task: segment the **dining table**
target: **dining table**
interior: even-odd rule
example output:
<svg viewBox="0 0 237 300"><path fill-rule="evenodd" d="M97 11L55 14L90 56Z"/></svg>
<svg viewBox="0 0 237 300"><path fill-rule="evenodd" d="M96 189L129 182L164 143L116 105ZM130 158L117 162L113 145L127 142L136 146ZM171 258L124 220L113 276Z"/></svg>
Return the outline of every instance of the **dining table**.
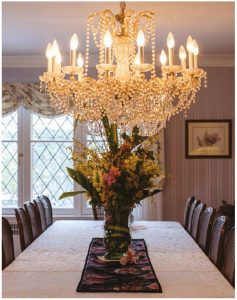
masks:
<svg viewBox="0 0 237 300"><path fill-rule="evenodd" d="M234 298L234 289L231 285L201 249L180 223L168 221L135 221L132 226L131 233L133 239L144 239L146 244L149 257L157 278L162 288L162 293L145 293L136 292L132 293L100 292L93 293L76 291L79 282L81 277L91 240L96 237L103 238L103 221L81 220L57 220L49 227L14 260L2 273L2 296L14 298L117 298L201 298Z"/></svg>

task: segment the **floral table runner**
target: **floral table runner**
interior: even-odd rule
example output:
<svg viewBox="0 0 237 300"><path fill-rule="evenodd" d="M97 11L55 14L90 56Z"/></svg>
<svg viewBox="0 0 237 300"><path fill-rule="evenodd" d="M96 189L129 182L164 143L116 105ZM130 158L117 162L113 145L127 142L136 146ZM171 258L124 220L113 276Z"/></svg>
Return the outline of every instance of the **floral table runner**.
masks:
<svg viewBox="0 0 237 300"><path fill-rule="evenodd" d="M77 292L133 292L162 293L162 289L160 284L156 277L156 275L150 261L144 239L132 239L132 248L135 252L137 256L137 262L132 264L122 265L118 262L105 262L98 258L99 257L105 255L105 250L102 238L93 238L89 247L88 253L82 275L79 284L77 288Z"/></svg>

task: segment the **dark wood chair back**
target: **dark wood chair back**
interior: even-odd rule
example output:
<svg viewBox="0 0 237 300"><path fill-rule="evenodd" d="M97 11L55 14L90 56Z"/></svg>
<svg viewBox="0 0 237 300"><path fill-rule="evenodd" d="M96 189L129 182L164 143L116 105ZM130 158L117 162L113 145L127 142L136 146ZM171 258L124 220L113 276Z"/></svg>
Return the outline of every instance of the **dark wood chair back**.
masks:
<svg viewBox="0 0 237 300"><path fill-rule="evenodd" d="M209 207L205 209L200 218L199 227L198 226L197 242L200 247L205 253L207 256L209 251L209 246L211 233L212 227L216 212L214 208L210 207Z"/></svg>
<svg viewBox="0 0 237 300"><path fill-rule="evenodd" d="M196 242L197 240L198 231L200 220L200 218L206 207L206 204L200 203L195 209L193 215L191 229L191 235Z"/></svg>
<svg viewBox="0 0 237 300"><path fill-rule="evenodd" d="M47 227L51 226L53 223L53 219L52 206L50 201L48 197L44 195L37 197L37 199L41 200L44 206L45 210L46 219L46 223Z"/></svg>
<svg viewBox="0 0 237 300"><path fill-rule="evenodd" d="M15 260L14 250L13 235L11 227L7 219L3 217L2 218L2 270L4 269Z"/></svg>
<svg viewBox="0 0 237 300"><path fill-rule="evenodd" d="M42 232L41 226L41 222L39 213L35 205L31 202L26 202L24 205L24 207L30 221L31 226L33 235L33 239L35 240Z"/></svg>
<svg viewBox="0 0 237 300"><path fill-rule="evenodd" d="M229 282L234 286L235 280L235 227L233 227L228 233L225 243L224 250L223 265L222 272Z"/></svg>
<svg viewBox="0 0 237 300"><path fill-rule="evenodd" d="M187 230L191 235L192 220L195 208L200 204L200 200L197 200L195 199L192 204L190 208L189 216L188 219L188 223Z"/></svg>
<svg viewBox="0 0 237 300"><path fill-rule="evenodd" d="M229 219L227 216L221 216L217 218L217 219L214 223L211 234L210 244L209 253L209 258L216 266L221 271L223 253L224 239L225 239L226 231L228 227L228 223Z"/></svg>
<svg viewBox="0 0 237 300"><path fill-rule="evenodd" d="M39 199L35 200L33 202L38 211L39 215L40 215L41 225L42 232L46 230L47 229L46 220L46 215L44 206L41 200Z"/></svg>
<svg viewBox="0 0 237 300"><path fill-rule="evenodd" d="M20 242L22 252L23 251L32 243L33 239L33 237L31 225L27 215L24 209L22 208L17 208L19 209L15 209L15 214L19 230Z"/></svg>
<svg viewBox="0 0 237 300"><path fill-rule="evenodd" d="M222 205L218 208L217 212L217 216L219 216L224 215L229 217L229 228L228 230L232 229L235 225L235 205L227 203L225 200L222 200Z"/></svg>
<svg viewBox="0 0 237 300"><path fill-rule="evenodd" d="M184 213L184 223L183 225L186 230L187 230L188 226L188 222L190 210L191 206L195 199L195 196L192 196L188 198L185 206Z"/></svg>

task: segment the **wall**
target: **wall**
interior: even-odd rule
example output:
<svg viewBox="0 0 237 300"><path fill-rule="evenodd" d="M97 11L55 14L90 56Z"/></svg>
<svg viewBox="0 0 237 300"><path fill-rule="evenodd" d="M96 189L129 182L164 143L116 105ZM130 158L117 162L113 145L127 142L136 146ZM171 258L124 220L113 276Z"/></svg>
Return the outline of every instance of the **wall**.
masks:
<svg viewBox="0 0 237 300"><path fill-rule="evenodd" d="M45 72L45 68L2 68L2 79L3 83L18 82L25 83L29 82L27 83L39 82L39 76L42 75L43 72Z"/></svg>
<svg viewBox="0 0 237 300"><path fill-rule="evenodd" d="M232 139L233 137L232 147L233 159L185 159L185 119L183 113L171 119L165 130L165 148L166 172L168 177L166 183L166 188L163 194L163 214L165 220L174 220L182 222L184 206L188 196L194 195L209 206L218 208L223 198L230 203L234 203L234 123L233 124ZM188 114L188 119L231 119L234 121L234 67L205 67L208 75L208 87L199 91L196 103L192 107ZM38 82L38 76L43 72L43 69L25 68L3 68L3 82L11 82L15 81L22 82Z"/></svg>
<svg viewBox="0 0 237 300"><path fill-rule="evenodd" d="M225 67L221 68L205 68L208 76L208 87L199 91L196 102L189 111L187 119L232 119L232 147L233 159L185 159L185 119L183 113L172 118L165 129L165 150L166 172L169 178L167 179L165 191L163 193L163 198L164 220L170 220L183 221L183 212L186 201L190 195L194 195L203 202L210 206L218 208L223 199L230 203L234 203L234 98L234 68Z"/></svg>

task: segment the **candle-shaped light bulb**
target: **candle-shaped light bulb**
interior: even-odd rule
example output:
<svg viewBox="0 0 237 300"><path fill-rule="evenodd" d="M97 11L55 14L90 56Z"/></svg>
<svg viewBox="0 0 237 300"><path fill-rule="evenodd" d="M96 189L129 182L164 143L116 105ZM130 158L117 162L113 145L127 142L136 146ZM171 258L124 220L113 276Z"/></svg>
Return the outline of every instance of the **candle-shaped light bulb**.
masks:
<svg viewBox="0 0 237 300"><path fill-rule="evenodd" d="M78 56L77 60L77 64L81 69L83 67L84 61L81 53L79 53Z"/></svg>
<svg viewBox="0 0 237 300"><path fill-rule="evenodd" d="M109 30L107 30L104 37L104 45L106 48L110 48L112 45L112 38L111 34Z"/></svg>
<svg viewBox="0 0 237 300"><path fill-rule="evenodd" d="M140 63L140 57L138 52L135 57L134 65L135 63L135 65L139 65Z"/></svg>
<svg viewBox="0 0 237 300"><path fill-rule="evenodd" d="M52 58L53 54L52 55L51 43L48 43L46 50L46 57L48 58Z"/></svg>
<svg viewBox="0 0 237 300"><path fill-rule="evenodd" d="M175 44L173 35L170 31L167 37L167 45L168 49L169 65L172 66L173 64L173 52L174 44Z"/></svg>
<svg viewBox="0 0 237 300"><path fill-rule="evenodd" d="M59 52L59 48L56 40L54 40L51 47L52 55L52 56L56 57L57 56Z"/></svg>
<svg viewBox="0 0 237 300"><path fill-rule="evenodd" d="M51 47L52 55L53 56L52 61L52 72L56 73L58 68L57 67L56 57L57 57L60 52L59 53L59 48L56 40L54 40Z"/></svg>
<svg viewBox="0 0 237 300"><path fill-rule="evenodd" d="M112 41L113 43L111 34L109 30L107 30L104 37L105 54L105 64L106 64L110 65L111 63L111 51Z"/></svg>
<svg viewBox="0 0 237 300"><path fill-rule="evenodd" d="M52 48L50 43L48 43L46 50L46 55L48 62L47 72L52 72L53 63L52 61L53 55L52 51L51 47Z"/></svg>
<svg viewBox="0 0 237 300"><path fill-rule="evenodd" d="M78 38L76 33L74 33L71 38L70 43L70 49L73 51L77 49L78 45Z"/></svg>
<svg viewBox="0 0 237 300"><path fill-rule="evenodd" d="M187 48L189 55L189 69L193 69L193 40L191 36L188 36L187 43Z"/></svg>
<svg viewBox="0 0 237 300"><path fill-rule="evenodd" d="M167 62L167 58L166 54L164 50L162 50L161 53L160 57L160 61L162 66L165 66Z"/></svg>
<svg viewBox="0 0 237 300"><path fill-rule="evenodd" d="M144 52L145 38L144 34L142 30L139 30L136 41L137 41L138 51L138 52L140 59L140 64L143 64L144 62Z"/></svg>
<svg viewBox="0 0 237 300"><path fill-rule="evenodd" d="M198 55L199 54L199 50L198 45L195 39L193 41L193 47L192 51L194 55Z"/></svg>
<svg viewBox="0 0 237 300"><path fill-rule="evenodd" d="M74 33L71 38L70 43L70 50L71 48L70 55L70 62L71 66L75 67L76 65L76 50L78 46L78 38L76 33Z"/></svg>
<svg viewBox="0 0 237 300"><path fill-rule="evenodd" d="M182 60L186 59L186 53L185 49L183 45L181 45L179 50L179 54L180 60Z"/></svg>
<svg viewBox="0 0 237 300"><path fill-rule="evenodd" d="M145 38L144 34L142 30L139 30L136 41L137 41L137 46L140 47L144 47L145 43Z"/></svg>
<svg viewBox="0 0 237 300"><path fill-rule="evenodd" d="M194 68L198 68L198 60L199 48L197 43L196 40L193 40L193 47L194 61Z"/></svg>
<svg viewBox="0 0 237 300"><path fill-rule="evenodd" d="M187 41L187 48L188 52L192 52L193 46L193 40L191 36L188 36Z"/></svg>
<svg viewBox="0 0 237 300"><path fill-rule="evenodd" d="M186 69L186 55L187 57L185 49L183 45L181 45L179 51L179 57L181 61L181 65L183 69Z"/></svg>
<svg viewBox="0 0 237 300"><path fill-rule="evenodd" d="M167 37L167 47L170 48L174 48L175 43L173 35L170 31Z"/></svg>

